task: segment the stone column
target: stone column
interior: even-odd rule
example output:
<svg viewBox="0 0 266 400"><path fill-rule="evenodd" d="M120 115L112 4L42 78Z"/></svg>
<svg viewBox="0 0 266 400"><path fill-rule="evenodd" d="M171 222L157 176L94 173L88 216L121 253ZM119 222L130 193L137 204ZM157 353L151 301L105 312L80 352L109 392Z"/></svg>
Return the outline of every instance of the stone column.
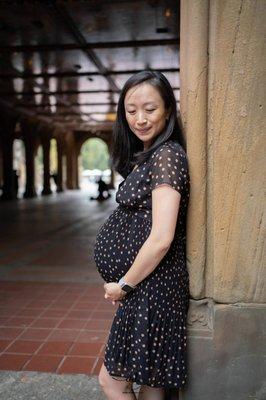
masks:
<svg viewBox="0 0 266 400"><path fill-rule="evenodd" d="M3 184L3 151L2 142L0 139L0 185L2 188Z"/></svg>
<svg viewBox="0 0 266 400"><path fill-rule="evenodd" d="M25 191L23 195L24 198L31 198L37 196L35 185L35 163L34 161L37 142L37 133L38 121L30 121L24 118L21 121L21 130L25 148L26 168L26 184Z"/></svg>
<svg viewBox="0 0 266 400"><path fill-rule="evenodd" d="M75 140L73 132L68 132L66 136L66 151L67 173L67 181L66 183L67 189L73 190L75 189L79 189L78 180L78 159L77 144Z"/></svg>
<svg viewBox="0 0 266 400"><path fill-rule="evenodd" d="M67 189L73 190L75 189L79 189L78 183L77 180L78 169L78 165L77 160L78 162L77 156L75 150L68 149L66 154L67 170Z"/></svg>
<svg viewBox="0 0 266 400"><path fill-rule="evenodd" d="M57 190L55 191L60 192L64 191L63 182L63 146L62 142L58 139L57 140Z"/></svg>
<svg viewBox="0 0 266 400"><path fill-rule="evenodd" d="M79 179L80 163L80 156L78 150L76 149L74 158L73 163L74 161L75 174L75 178L74 176L75 182L75 189L80 189L79 184Z"/></svg>
<svg viewBox="0 0 266 400"><path fill-rule="evenodd" d="M181 0L181 113L186 133L191 179L191 196L188 219L187 252L191 299L188 320L188 358L189 372L187 389L180 392L180 400L204 400L208 399L227 400L254 398L262 399L266 396L264 384L264 360L265 336L263 332L266 323L265 300L265 275L263 267L265 220L263 220L265 176L264 168L265 152L264 118L263 109L265 101L265 80L262 75L265 64L264 40L265 34L266 2L262 0L211 0Z"/></svg>
<svg viewBox="0 0 266 400"><path fill-rule="evenodd" d="M44 195L48 195L52 193L52 191L50 185L50 138L48 137L44 139L42 139L43 157L43 188L41 194Z"/></svg>
<svg viewBox="0 0 266 400"><path fill-rule="evenodd" d="M14 132L16 123L18 119L16 115L12 115L6 110L2 107L1 114L0 137L2 152L2 160L3 182L1 200L9 200L16 199L15 181L14 177L13 168L13 148Z"/></svg>
<svg viewBox="0 0 266 400"><path fill-rule="evenodd" d="M13 137L10 135L4 135L6 136L1 136L2 145L3 153L2 151L3 173L3 184L2 191L1 200L11 200L16 198L15 187L14 177L13 170Z"/></svg>
<svg viewBox="0 0 266 400"><path fill-rule="evenodd" d="M181 86L180 97L180 111L186 135L187 149L190 167L191 189L187 229L189 239L187 243L188 264L191 279L190 286L190 290L193 296L201 298L205 295L205 280L207 228L206 199L206 180L207 158L207 148L206 144L207 136L207 85L208 63L208 1L204 0L190 0L186 1L181 1L181 32L180 55L180 82ZM193 207L194 202L198 207Z"/></svg>

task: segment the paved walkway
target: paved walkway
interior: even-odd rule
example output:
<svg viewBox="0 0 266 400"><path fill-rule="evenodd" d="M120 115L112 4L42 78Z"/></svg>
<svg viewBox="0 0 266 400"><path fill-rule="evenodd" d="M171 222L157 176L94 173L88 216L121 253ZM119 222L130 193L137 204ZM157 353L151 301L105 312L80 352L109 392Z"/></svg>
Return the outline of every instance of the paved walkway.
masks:
<svg viewBox="0 0 266 400"><path fill-rule="evenodd" d="M97 374L101 364L109 327L113 317L115 306L107 304L102 295L102 288L94 284L76 284L33 282L0 282L0 321L1 325L0 336L0 369L41 371L63 373L76 373Z"/></svg>
<svg viewBox="0 0 266 400"><path fill-rule="evenodd" d="M104 298L103 281L96 270L92 252L96 233L101 224L117 205L113 198L100 204L94 201L89 201L87 193L77 191L69 191L65 193L31 199L0 203L1 236L0 241L0 392L0 399L76 399L102 399L97 382L97 375L103 360L104 348L110 326L116 307ZM26 392L31 387L31 392Z"/></svg>
<svg viewBox="0 0 266 400"><path fill-rule="evenodd" d="M106 399L98 385L96 376L87 376L83 374L66 374L62 375L45 373L31 372L24 372L0 371L0 400L104 400Z"/></svg>

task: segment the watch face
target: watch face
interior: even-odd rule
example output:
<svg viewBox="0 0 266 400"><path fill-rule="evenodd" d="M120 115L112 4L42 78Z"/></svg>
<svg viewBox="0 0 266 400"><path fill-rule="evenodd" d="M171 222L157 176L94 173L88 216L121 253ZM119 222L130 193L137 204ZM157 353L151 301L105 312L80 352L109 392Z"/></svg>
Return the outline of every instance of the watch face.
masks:
<svg viewBox="0 0 266 400"><path fill-rule="evenodd" d="M133 289L128 285L127 284L123 286L122 289L123 290L128 293L129 292Z"/></svg>

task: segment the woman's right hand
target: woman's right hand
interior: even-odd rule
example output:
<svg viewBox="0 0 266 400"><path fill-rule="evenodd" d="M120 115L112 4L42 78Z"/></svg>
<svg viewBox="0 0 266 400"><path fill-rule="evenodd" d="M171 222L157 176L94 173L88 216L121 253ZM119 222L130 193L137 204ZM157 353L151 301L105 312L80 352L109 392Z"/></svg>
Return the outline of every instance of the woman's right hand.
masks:
<svg viewBox="0 0 266 400"><path fill-rule="evenodd" d="M105 283L104 285L104 289L106 292L104 296L106 299L110 299L112 300L112 304L115 305L117 301L119 301L123 299L125 297L126 293L126 292L123 291L118 283L112 282L110 283Z"/></svg>

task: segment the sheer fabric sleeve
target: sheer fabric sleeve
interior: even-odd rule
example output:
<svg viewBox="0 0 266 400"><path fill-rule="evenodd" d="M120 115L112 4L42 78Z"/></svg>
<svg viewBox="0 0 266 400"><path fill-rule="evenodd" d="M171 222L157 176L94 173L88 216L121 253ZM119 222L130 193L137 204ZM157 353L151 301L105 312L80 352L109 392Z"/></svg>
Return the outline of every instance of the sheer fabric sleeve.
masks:
<svg viewBox="0 0 266 400"><path fill-rule="evenodd" d="M164 145L156 151L152 160L150 172L150 186L152 190L162 184L167 184L174 188L175 190L179 192L181 196L185 189L186 182L188 171L187 160L185 152L182 147L174 149Z"/></svg>

